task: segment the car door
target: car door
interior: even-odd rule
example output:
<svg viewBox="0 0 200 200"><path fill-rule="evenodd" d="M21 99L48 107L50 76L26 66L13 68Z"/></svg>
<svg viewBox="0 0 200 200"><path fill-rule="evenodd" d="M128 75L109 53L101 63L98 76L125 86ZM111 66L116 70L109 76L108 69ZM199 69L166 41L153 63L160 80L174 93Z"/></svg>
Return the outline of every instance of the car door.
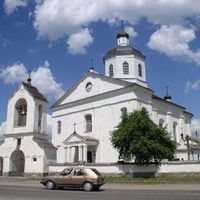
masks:
<svg viewBox="0 0 200 200"><path fill-rule="evenodd" d="M67 168L60 173L60 174L56 179L56 184L59 186L66 186L70 185L71 175L70 175L73 170L71 168Z"/></svg>
<svg viewBox="0 0 200 200"><path fill-rule="evenodd" d="M73 187L82 187L83 184L86 178L85 176L85 172L84 168L76 168L72 171L71 175L71 179L70 182Z"/></svg>

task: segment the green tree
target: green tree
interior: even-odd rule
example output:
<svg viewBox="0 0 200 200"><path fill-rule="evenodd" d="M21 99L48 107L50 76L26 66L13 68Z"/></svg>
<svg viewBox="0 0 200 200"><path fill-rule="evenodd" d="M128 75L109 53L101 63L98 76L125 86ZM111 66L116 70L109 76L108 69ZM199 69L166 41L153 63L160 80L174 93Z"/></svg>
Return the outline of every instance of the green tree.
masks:
<svg viewBox="0 0 200 200"><path fill-rule="evenodd" d="M171 140L169 134L165 128L159 127L149 118L149 115L145 107L140 110L129 114L124 114L121 121L118 125L116 130L113 131L111 141L114 147L118 150L119 154L119 158L125 161L129 161L134 160L138 164L148 164L152 162L160 163L161 159L167 159L171 160L174 158L174 154L176 149L176 142Z"/></svg>

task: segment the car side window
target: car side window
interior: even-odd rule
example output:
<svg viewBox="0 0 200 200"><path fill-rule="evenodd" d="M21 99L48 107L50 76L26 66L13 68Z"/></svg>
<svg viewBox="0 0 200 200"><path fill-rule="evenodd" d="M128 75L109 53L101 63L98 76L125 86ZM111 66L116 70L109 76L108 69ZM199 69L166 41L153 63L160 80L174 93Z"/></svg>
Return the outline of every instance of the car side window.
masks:
<svg viewBox="0 0 200 200"><path fill-rule="evenodd" d="M84 170L82 169L75 169L74 172L74 176L84 176Z"/></svg>
<svg viewBox="0 0 200 200"><path fill-rule="evenodd" d="M60 174L60 175L65 176L71 173L72 169L73 168L67 168L63 170Z"/></svg>

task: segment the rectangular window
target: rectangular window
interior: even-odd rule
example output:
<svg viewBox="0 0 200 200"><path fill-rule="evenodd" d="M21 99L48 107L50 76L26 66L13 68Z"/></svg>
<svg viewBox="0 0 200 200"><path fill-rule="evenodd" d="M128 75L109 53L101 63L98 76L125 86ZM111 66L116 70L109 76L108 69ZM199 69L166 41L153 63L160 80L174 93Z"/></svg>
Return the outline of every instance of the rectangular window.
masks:
<svg viewBox="0 0 200 200"><path fill-rule="evenodd" d="M17 146L20 146L21 144L21 138L17 138Z"/></svg>
<svg viewBox="0 0 200 200"><path fill-rule="evenodd" d="M91 132L92 130L92 124L87 124L86 127L86 132Z"/></svg>
<svg viewBox="0 0 200 200"><path fill-rule="evenodd" d="M57 133L60 134L61 132L61 125L62 125L61 121L57 121Z"/></svg>
<svg viewBox="0 0 200 200"><path fill-rule="evenodd" d="M112 77L114 76L113 66L112 63L109 67L109 76Z"/></svg>
<svg viewBox="0 0 200 200"><path fill-rule="evenodd" d="M92 115L89 114L85 116L85 121L86 127L85 128L85 132L91 132L92 130Z"/></svg>
<svg viewBox="0 0 200 200"><path fill-rule="evenodd" d="M37 158L35 157L33 157L33 162L36 162L37 160Z"/></svg>

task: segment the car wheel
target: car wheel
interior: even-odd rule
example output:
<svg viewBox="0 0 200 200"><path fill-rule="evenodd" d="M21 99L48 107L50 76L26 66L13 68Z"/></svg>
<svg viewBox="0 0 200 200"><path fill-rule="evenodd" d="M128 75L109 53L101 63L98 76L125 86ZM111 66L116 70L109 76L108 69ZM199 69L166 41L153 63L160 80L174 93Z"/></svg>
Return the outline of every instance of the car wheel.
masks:
<svg viewBox="0 0 200 200"><path fill-rule="evenodd" d="M46 182L46 186L48 190L53 190L55 186L55 183L54 182L49 180L49 181Z"/></svg>
<svg viewBox="0 0 200 200"><path fill-rule="evenodd" d="M93 189L93 184L89 182L85 182L83 186L83 189L87 192L94 190Z"/></svg>

